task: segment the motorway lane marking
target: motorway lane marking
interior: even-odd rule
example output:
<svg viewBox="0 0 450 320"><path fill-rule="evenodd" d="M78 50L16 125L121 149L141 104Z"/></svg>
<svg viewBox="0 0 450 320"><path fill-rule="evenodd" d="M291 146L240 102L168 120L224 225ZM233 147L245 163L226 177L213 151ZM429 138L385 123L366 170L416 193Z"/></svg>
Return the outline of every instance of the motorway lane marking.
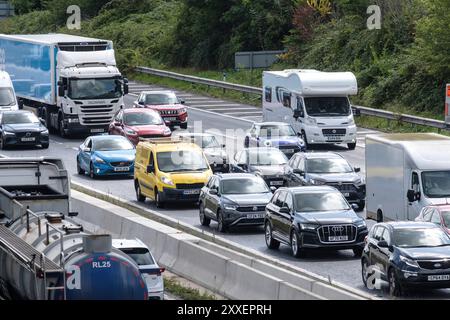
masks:
<svg viewBox="0 0 450 320"><path fill-rule="evenodd" d="M220 109L212 108L214 109L210 109L208 110L217 111L240 111L247 110L251 111L256 109L250 108L234 108Z"/></svg>
<svg viewBox="0 0 450 320"><path fill-rule="evenodd" d="M255 114L262 115L260 111L250 111L248 112L229 112L225 114L230 115L237 115L250 114L248 115L252 114ZM232 111L231 109L230 111Z"/></svg>
<svg viewBox="0 0 450 320"><path fill-rule="evenodd" d="M243 106L239 104L219 104L221 103L213 105L209 104L190 104L197 108L201 108L216 107L232 107L230 108L236 107Z"/></svg>
<svg viewBox="0 0 450 320"><path fill-rule="evenodd" d="M217 115L220 116L230 118L236 120L247 122L252 124L255 122L249 120L240 118L225 114L221 114L207 110L203 109L201 109L193 107L187 107L190 109L205 113L208 113L217 116Z"/></svg>
<svg viewBox="0 0 450 320"><path fill-rule="evenodd" d="M197 100L208 100L211 98L205 97L192 97L185 100L188 100L186 101ZM225 102L227 101L220 100L216 100L214 101L221 102Z"/></svg>

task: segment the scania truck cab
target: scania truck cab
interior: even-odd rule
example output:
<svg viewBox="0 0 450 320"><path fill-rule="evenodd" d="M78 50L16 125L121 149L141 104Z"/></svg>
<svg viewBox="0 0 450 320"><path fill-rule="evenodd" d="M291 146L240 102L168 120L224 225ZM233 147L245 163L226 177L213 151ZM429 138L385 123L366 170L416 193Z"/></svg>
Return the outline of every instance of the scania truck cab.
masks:
<svg viewBox="0 0 450 320"><path fill-rule="evenodd" d="M112 41L61 34L47 34L45 35L0 35L0 46L4 51L5 68L10 75L17 95L23 102L26 108L32 108L38 116L42 118L48 128L58 132L63 136L80 133L87 134L107 132L109 124L119 109L124 108L123 96L128 93L128 82L121 74L116 65Z"/></svg>
<svg viewBox="0 0 450 320"><path fill-rule="evenodd" d="M0 71L0 112L5 111L19 110L18 109L18 105L13 86L9 74L3 71Z"/></svg>
<svg viewBox="0 0 450 320"><path fill-rule="evenodd" d="M356 128L349 96L357 94L358 90L356 77L350 72L322 72L314 70L299 70L272 71L263 73L263 115L264 121L279 122L285 122L291 124L302 137L307 145L316 144L346 144L351 151L356 148L357 139Z"/></svg>

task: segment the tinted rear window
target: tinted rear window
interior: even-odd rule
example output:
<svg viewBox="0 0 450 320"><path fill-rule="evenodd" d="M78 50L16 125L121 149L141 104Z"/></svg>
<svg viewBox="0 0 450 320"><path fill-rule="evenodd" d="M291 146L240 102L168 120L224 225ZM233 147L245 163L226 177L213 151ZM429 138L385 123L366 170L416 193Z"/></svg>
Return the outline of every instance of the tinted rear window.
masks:
<svg viewBox="0 0 450 320"><path fill-rule="evenodd" d="M155 264L154 259L153 261L152 257L149 252L146 248L122 248L124 249L120 249L120 250L128 255L139 265L151 265Z"/></svg>

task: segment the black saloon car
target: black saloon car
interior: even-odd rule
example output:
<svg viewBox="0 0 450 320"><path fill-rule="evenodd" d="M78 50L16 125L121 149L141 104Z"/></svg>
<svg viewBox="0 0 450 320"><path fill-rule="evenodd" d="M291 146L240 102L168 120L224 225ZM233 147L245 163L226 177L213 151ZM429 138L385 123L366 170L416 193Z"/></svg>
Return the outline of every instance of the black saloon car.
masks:
<svg viewBox="0 0 450 320"><path fill-rule="evenodd" d="M281 243L289 245L294 257L301 257L305 249L327 249L340 250L353 249L355 255L361 256L364 246L364 240L368 233L366 222L355 213L352 208L339 191L334 188L326 186L320 187L281 188L276 191L266 208L265 229L265 236L266 244L269 249L278 249Z"/></svg>
<svg viewBox="0 0 450 320"><path fill-rule="evenodd" d="M287 157L278 148L264 147L259 148L248 148L236 153L230 165L230 171L234 173L252 173L262 177L266 182L268 186L278 188L284 185L285 181L284 172L284 167L288 161Z"/></svg>
<svg viewBox="0 0 450 320"><path fill-rule="evenodd" d="M358 205L358 211L363 211L365 206L366 188L364 178L359 175L360 168L355 168L350 165L347 160L337 153L326 152L328 153L299 153L293 156L286 167L286 182L287 186L292 187L298 186L327 185L334 187L342 192L349 203Z"/></svg>
<svg viewBox="0 0 450 320"><path fill-rule="evenodd" d="M6 111L0 114L0 130L1 134L0 143L0 148L4 149L10 146L35 146L39 145L45 149L49 147L49 132L45 126L41 122L34 113L27 111L20 110L18 111Z"/></svg>
<svg viewBox="0 0 450 320"><path fill-rule="evenodd" d="M272 193L262 178L249 174L220 174L211 177L208 183L201 191L199 202L199 213L200 221L203 226L209 226L212 219L218 222L218 231L225 232L229 227L236 226L251 226L264 225L265 208L272 196Z"/></svg>
<svg viewBox="0 0 450 320"><path fill-rule="evenodd" d="M392 296L401 296L410 288L416 287L429 288L450 288L450 237L437 225L432 223L412 222L391 222L376 224L371 230L361 259L362 269L362 278L365 285L371 289L377 288L377 281L382 280L389 281L389 291Z"/></svg>

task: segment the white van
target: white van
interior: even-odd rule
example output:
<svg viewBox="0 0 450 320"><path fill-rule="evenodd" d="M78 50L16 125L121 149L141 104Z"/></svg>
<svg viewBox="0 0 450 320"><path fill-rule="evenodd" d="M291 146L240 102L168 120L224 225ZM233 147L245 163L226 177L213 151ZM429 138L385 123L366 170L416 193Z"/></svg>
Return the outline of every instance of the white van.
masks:
<svg viewBox="0 0 450 320"><path fill-rule="evenodd" d="M0 70L0 112L3 111L17 110L19 109L17 100L13 86L12 82L8 73Z"/></svg>
<svg viewBox="0 0 450 320"><path fill-rule="evenodd" d="M450 137L429 133L415 133L413 134L383 134L366 136L366 192L367 218L379 221L407 220L414 221L419 215L422 208L431 205L450 204Z"/></svg>
<svg viewBox="0 0 450 320"><path fill-rule="evenodd" d="M138 265L144 280L145 280L148 290L148 300L164 300L164 283L162 274L166 269L159 266L148 248L141 240L137 239L132 240L128 239L113 239L112 243L113 247L120 250L130 256Z"/></svg>
<svg viewBox="0 0 450 320"><path fill-rule="evenodd" d="M350 72L322 72L315 70L286 70L274 72L263 72L263 117L265 122L285 122L291 124L302 136L306 144L347 144L348 148L352 150L356 148L357 138L357 131L350 102L348 96L357 94L358 90L356 76Z"/></svg>

